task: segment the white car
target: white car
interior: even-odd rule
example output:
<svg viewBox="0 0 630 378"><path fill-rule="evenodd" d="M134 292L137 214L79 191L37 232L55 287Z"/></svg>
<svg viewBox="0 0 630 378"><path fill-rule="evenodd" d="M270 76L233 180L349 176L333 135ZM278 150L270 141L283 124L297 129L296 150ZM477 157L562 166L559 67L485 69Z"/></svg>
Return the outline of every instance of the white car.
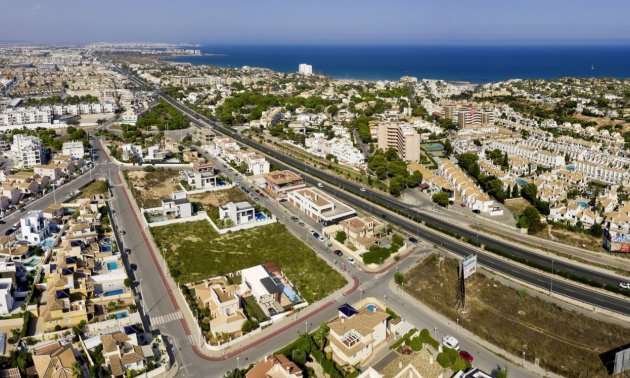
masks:
<svg viewBox="0 0 630 378"><path fill-rule="evenodd" d="M623 282L619 283L619 288L624 289L630 290L630 282Z"/></svg>
<svg viewBox="0 0 630 378"><path fill-rule="evenodd" d="M319 183L317 183L317 185L319 188L323 188L324 186L321 182Z"/></svg>
<svg viewBox="0 0 630 378"><path fill-rule="evenodd" d="M355 264L355 262L354 258L350 257L347 258L349 259L347 259L350 264L353 265Z"/></svg>
<svg viewBox="0 0 630 378"><path fill-rule="evenodd" d="M366 192L366 188L362 187L359 189L361 192Z"/></svg>
<svg viewBox="0 0 630 378"><path fill-rule="evenodd" d="M442 344L447 347L459 351L460 347L459 342L455 337L446 335L448 336L444 336L442 340Z"/></svg>

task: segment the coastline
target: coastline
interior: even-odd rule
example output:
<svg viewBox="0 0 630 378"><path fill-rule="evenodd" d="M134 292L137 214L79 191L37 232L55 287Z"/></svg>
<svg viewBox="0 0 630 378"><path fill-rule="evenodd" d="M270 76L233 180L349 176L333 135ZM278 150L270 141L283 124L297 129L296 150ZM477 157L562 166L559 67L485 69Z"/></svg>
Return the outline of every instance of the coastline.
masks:
<svg viewBox="0 0 630 378"><path fill-rule="evenodd" d="M282 73L296 72L299 63L311 64L315 73L339 80L356 80L373 82L383 80L395 81L404 76L413 76L419 79L442 80L452 83L465 82L476 84L494 83L515 79L558 79L566 77L583 78L609 78L630 79L630 46L561 46L552 48L548 46L397 46L297 46L281 45L263 46L226 45L218 47L202 46L203 56L169 57L163 61L174 63L186 63L231 68L246 66L267 69Z"/></svg>

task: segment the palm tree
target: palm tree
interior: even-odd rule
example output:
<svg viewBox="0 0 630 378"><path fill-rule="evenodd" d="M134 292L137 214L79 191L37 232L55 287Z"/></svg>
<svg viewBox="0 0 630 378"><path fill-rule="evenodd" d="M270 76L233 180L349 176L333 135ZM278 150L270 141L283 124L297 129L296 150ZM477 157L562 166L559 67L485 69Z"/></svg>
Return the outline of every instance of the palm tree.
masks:
<svg viewBox="0 0 630 378"><path fill-rule="evenodd" d="M71 370L73 378L82 378L83 374L83 371L81 367L78 362L74 362L72 365Z"/></svg>
<svg viewBox="0 0 630 378"><path fill-rule="evenodd" d="M224 375L224 378L245 378L245 374L243 371L243 370L238 369L234 369L229 371Z"/></svg>

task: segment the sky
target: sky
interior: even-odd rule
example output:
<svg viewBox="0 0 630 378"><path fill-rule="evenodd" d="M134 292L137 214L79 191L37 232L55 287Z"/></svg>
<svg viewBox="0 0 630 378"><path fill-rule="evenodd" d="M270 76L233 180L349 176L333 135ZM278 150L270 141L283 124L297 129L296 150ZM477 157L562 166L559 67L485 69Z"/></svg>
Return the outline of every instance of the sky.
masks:
<svg viewBox="0 0 630 378"><path fill-rule="evenodd" d="M351 0L49 0L0 0L0 40L52 43L75 43L105 41L183 42L209 44L577 44L630 44L630 0Z"/></svg>

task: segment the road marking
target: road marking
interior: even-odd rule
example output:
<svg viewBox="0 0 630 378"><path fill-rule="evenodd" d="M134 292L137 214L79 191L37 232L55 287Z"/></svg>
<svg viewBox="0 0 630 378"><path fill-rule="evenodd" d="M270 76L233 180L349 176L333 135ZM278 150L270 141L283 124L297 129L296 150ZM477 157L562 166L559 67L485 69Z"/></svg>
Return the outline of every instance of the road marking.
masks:
<svg viewBox="0 0 630 378"><path fill-rule="evenodd" d="M151 323L153 326L157 326L163 324L181 319L183 318L181 312L174 312L172 313L171 313L154 317L151 318Z"/></svg>

